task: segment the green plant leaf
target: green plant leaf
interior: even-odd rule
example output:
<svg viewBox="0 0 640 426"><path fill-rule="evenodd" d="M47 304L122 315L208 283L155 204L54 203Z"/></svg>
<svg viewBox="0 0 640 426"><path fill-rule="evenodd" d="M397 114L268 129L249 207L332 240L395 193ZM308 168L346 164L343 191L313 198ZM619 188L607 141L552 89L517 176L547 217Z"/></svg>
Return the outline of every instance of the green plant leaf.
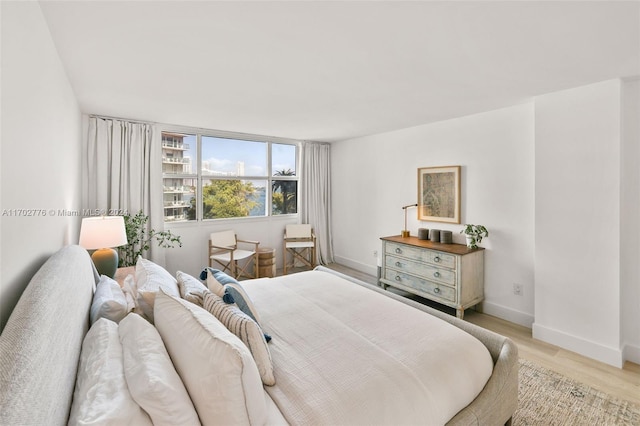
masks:
<svg viewBox="0 0 640 426"><path fill-rule="evenodd" d="M173 248L177 245L182 248L180 236L171 233L171 231L156 231L153 229L146 230L146 225L150 218L141 211L134 215L124 215L125 229L129 243L118 248L119 260L119 267L132 266L136 264L138 257L144 257L146 252L150 249L150 243L156 241L159 247L169 248Z"/></svg>

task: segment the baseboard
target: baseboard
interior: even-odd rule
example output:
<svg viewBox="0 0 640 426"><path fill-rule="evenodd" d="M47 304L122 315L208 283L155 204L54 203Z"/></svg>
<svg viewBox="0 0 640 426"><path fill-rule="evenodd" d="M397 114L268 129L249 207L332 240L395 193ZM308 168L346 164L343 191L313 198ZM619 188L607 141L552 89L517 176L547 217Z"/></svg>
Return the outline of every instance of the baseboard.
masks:
<svg viewBox="0 0 640 426"><path fill-rule="evenodd" d="M505 320L531 329L534 322L534 316L530 314L484 300L482 303L482 312Z"/></svg>
<svg viewBox="0 0 640 426"><path fill-rule="evenodd" d="M640 346L637 346L628 344L624 344L622 352L624 361L629 361L640 365Z"/></svg>
<svg viewBox="0 0 640 426"><path fill-rule="evenodd" d="M375 277L377 276L377 266L374 266L355 261L351 259L340 256L334 256L334 262L348 267L356 270L363 273L371 275Z"/></svg>
<svg viewBox="0 0 640 426"><path fill-rule="evenodd" d="M618 348L609 347L590 341L547 327L534 323L532 327L533 338L549 343L616 367L621 368L623 364L623 352Z"/></svg>

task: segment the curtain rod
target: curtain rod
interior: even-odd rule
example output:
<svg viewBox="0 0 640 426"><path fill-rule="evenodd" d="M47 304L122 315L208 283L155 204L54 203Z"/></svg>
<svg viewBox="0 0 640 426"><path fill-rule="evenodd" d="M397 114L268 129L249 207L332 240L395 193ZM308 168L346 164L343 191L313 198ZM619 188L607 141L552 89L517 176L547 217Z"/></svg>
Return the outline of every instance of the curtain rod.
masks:
<svg viewBox="0 0 640 426"><path fill-rule="evenodd" d="M128 122L140 124L159 124L159 123L147 121L139 120L135 120L124 118L118 117L108 116L93 114L88 114L88 117L92 118L96 118L106 120L115 120Z"/></svg>
<svg viewBox="0 0 640 426"><path fill-rule="evenodd" d="M330 142L306 140L304 139L296 139L285 137L245 133L241 132L211 129L172 124L130 119L118 117L94 114L88 114L88 117L106 120L116 120L133 123L164 126L170 127L181 128L185 131L216 132L227 134L230 136L243 137L241 136L264 138L278 140L276 139L295 141L310 144L331 145Z"/></svg>

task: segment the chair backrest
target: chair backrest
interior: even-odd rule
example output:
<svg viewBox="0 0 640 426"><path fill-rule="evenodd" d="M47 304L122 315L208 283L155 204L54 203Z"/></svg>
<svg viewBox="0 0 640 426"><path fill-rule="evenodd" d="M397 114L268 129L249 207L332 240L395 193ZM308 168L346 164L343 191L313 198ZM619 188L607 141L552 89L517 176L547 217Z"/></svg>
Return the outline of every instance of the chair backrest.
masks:
<svg viewBox="0 0 640 426"><path fill-rule="evenodd" d="M312 229L310 224L287 224L285 230L285 238L307 238L311 237Z"/></svg>
<svg viewBox="0 0 640 426"><path fill-rule="evenodd" d="M211 244L220 247L227 247L231 248L236 246L237 242L235 232L232 230L228 230L224 231L216 232L210 234L210 240Z"/></svg>

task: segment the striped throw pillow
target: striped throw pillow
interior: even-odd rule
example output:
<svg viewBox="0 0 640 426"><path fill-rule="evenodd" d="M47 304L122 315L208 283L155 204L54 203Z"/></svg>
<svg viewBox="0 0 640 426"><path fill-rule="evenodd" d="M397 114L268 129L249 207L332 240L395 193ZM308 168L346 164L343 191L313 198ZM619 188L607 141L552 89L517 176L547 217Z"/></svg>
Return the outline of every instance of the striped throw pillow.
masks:
<svg viewBox="0 0 640 426"><path fill-rule="evenodd" d="M217 295L207 290L204 294L203 308L210 312L248 347L257 365L263 384L271 387L275 384L275 380L271 356L265 337L259 325L251 318L244 313L235 305L226 303Z"/></svg>

